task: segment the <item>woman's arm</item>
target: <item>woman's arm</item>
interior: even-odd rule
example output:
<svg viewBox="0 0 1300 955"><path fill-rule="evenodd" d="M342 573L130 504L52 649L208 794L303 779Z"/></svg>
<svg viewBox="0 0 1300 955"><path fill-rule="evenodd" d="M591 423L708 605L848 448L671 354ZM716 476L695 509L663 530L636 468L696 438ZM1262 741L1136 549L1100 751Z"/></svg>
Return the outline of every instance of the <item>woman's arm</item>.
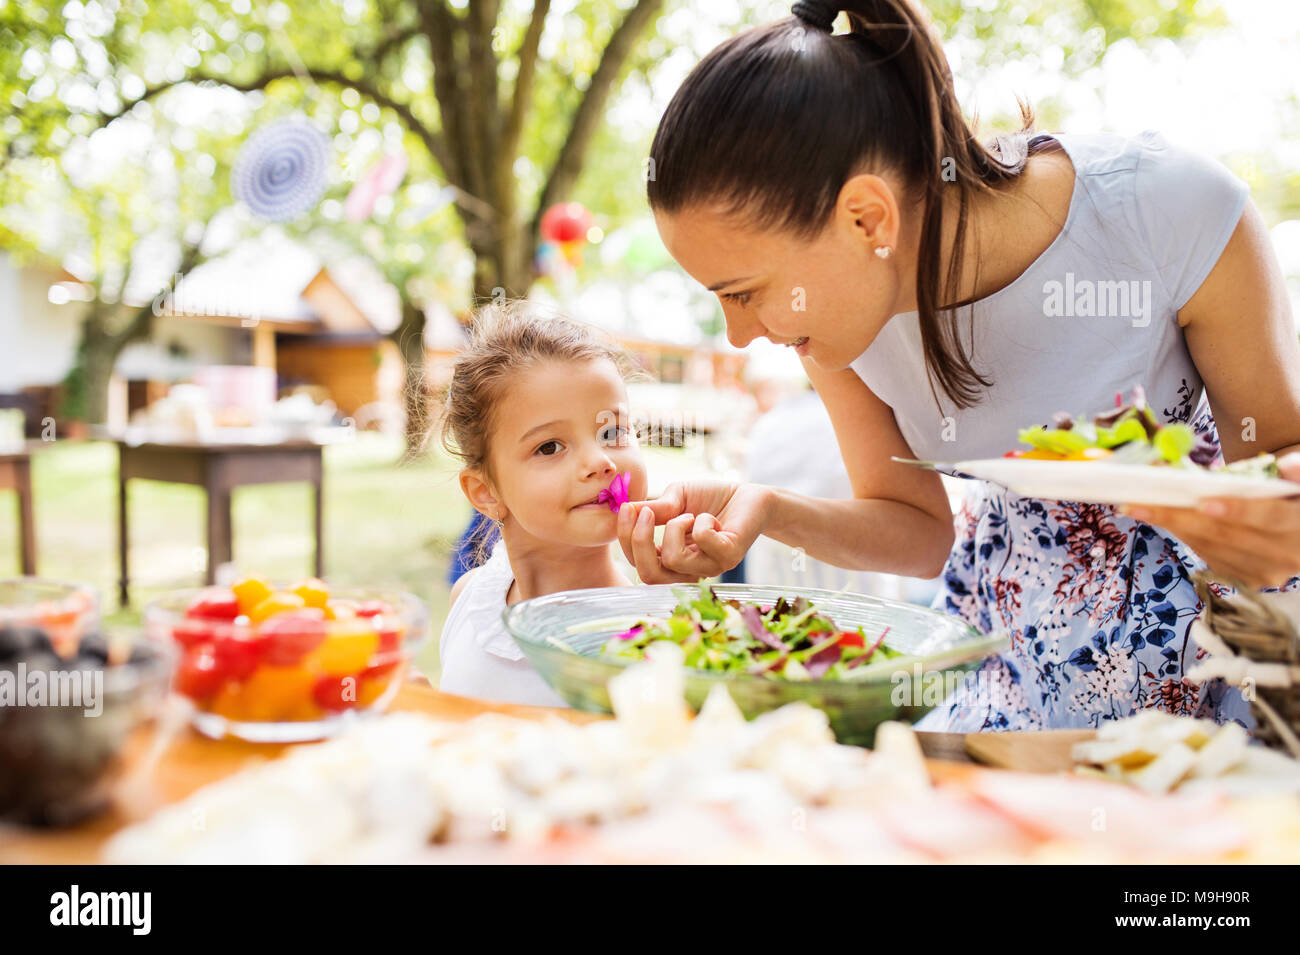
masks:
<svg viewBox="0 0 1300 955"><path fill-rule="evenodd" d="M938 576L946 561L954 540L953 518L944 486L937 472L919 470L890 460L891 456L915 457L899 429L891 408L878 398L853 370L827 371L805 358L802 365L829 412L854 497L848 500L825 500L782 489L772 489L766 536L803 550L811 557L840 567L924 577Z"/></svg>
<svg viewBox="0 0 1300 955"><path fill-rule="evenodd" d="M1300 344L1284 281L1263 219L1250 201L1218 261L1194 295L1178 313L1191 356L1205 384L1225 459L1230 462L1269 450L1280 455L1300 448Z"/></svg>
<svg viewBox="0 0 1300 955"><path fill-rule="evenodd" d="M1300 482L1300 345L1280 269L1260 215L1249 202L1216 266L1178 314L1192 358L1205 384L1226 461L1234 461L1267 451L1277 454L1282 477ZM1202 500L1199 508L1125 507L1124 512L1137 519L1163 527L1191 546L1212 570L1233 576L1250 587L1281 587L1300 573L1300 498Z"/></svg>
<svg viewBox="0 0 1300 955"><path fill-rule="evenodd" d="M937 473L919 471L890 461L891 454L909 458L913 454L898 429L890 408L878 399L851 369L830 374L806 362L806 369L829 412L855 498L848 500L823 499L760 484L701 481L674 482L657 499L623 504L617 519L617 535L625 554L644 584L694 582L736 566L760 534L802 549L808 556L837 566L929 578L941 573L953 543L954 529L945 489ZM662 545L655 544L654 531L659 524L665 525Z"/></svg>

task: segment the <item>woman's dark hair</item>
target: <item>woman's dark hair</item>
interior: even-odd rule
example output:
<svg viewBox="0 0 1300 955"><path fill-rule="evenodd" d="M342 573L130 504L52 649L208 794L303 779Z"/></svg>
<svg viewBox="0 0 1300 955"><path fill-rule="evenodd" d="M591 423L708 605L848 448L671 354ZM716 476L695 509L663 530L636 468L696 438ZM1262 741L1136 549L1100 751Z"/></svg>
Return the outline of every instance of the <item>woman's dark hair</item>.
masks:
<svg viewBox="0 0 1300 955"><path fill-rule="evenodd" d="M663 115L652 144L648 196L652 208L672 214L698 202L714 204L762 229L778 228L808 239L818 235L831 217L844 181L862 171L892 170L919 196L922 212L917 269L916 306L932 395L936 380L959 409L974 405L991 381L973 369L950 311L970 303L956 300L970 199L1017 178L1029 157L1048 141L1028 138L1034 122L1031 109L1021 101L1022 130L982 146L959 109L946 56L928 21L906 0L833 0L829 3L797 3L795 16L739 34L716 47L689 74ZM941 277L942 191L946 185L959 190L954 249L945 275ZM833 35L828 31L838 8L847 11L850 32Z"/></svg>

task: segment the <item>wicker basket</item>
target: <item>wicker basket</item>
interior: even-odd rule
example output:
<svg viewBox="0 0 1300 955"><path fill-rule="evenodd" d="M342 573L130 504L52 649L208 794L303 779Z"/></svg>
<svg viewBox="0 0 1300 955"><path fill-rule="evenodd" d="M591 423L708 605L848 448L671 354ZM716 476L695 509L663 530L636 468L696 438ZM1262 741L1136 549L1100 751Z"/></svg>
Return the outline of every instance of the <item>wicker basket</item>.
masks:
<svg viewBox="0 0 1300 955"><path fill-rule="evenodd" d="M1253 735L1267 746L1285 750L1300 759L1300 631L1290 617L1253 589L1236 580L1201 569L1192 574L1195 588L1203 604L1201 619L1215 635L1237 655L1254 663L1269 664L1283 672L1285 685L1276 686L1255 685L1252 705L1258 723ZM1231 587L1236 593L1229 596L1221 591Z"/></svg>

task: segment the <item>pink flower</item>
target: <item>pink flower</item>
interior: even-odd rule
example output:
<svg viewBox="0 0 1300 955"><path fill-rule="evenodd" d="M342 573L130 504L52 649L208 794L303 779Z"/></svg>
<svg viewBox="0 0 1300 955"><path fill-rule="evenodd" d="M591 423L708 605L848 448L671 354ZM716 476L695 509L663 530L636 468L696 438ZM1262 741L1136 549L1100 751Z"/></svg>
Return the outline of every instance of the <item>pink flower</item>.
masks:
<svg viewBox="0 0 1300 955"><path fill-rule="evenodd" d="M618 513L622 504L629 500L628 490L630 482L630 472L622 472L615 477L607 489L600 491L596 499L597 503L607 503L613 512Z"/></svg>
<svg viewBox="0 0 1300 955"><path fill-rule="evenodd" d="M633 639L638 637L644 628L642 624L637 624L626 631L617 635L617 639L626 640Z"/></svg>

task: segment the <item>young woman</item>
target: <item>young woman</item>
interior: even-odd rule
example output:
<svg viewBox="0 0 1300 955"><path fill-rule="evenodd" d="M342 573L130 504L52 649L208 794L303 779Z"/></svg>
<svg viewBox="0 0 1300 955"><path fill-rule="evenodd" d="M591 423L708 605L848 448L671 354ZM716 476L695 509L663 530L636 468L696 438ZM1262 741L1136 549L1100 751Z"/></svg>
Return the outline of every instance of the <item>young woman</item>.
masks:
<svg viewBox="0 0 1300 955"><path fill-rule="evenodd" d="M847 3L796 3L793 17L730 38L698 64L672 100L654 138L648 194L662 237L678 263L721 298L730 342L741 347L760 336L795 347L829 412L854 490L853 500L822 500L771 487L704 482L673 485L657 500L623 505L618 525L619 540L645 583L696 580L734 565L760 533L840 566L946 579L936 604L987 632L1006 631L1013 645L921 723L924 728L960 731L1090 726L1152 706L1251 723L1237 689L1183 679L1199 652L1187 633L1200 605L1189 575L1202 562L1251 586L1300 587L1300 500L1228 501L1220 508L1138 510L1024 498L975 481L955 522L938 476L891 462L890 457L953 459L999 456L1016 445L1017 428L1047 421L1054 411L1097 413L1140 385L1161 421L1186 421L1229 460L1275 451L1285 477L1299 478L1300 422L1300 349L1279 267L1245 185L1216 163L1172 146L1154 131L1131 138L1102 134L1034 135L1027 107L1022 133L982 146L962 116L942 49L925 18L905 0L865 0ZM831 35L839 9L847 9L850 33ZM654 526L668 522L661 547L654 544ZM695 513L690 529L673 519Z"/></svg>

